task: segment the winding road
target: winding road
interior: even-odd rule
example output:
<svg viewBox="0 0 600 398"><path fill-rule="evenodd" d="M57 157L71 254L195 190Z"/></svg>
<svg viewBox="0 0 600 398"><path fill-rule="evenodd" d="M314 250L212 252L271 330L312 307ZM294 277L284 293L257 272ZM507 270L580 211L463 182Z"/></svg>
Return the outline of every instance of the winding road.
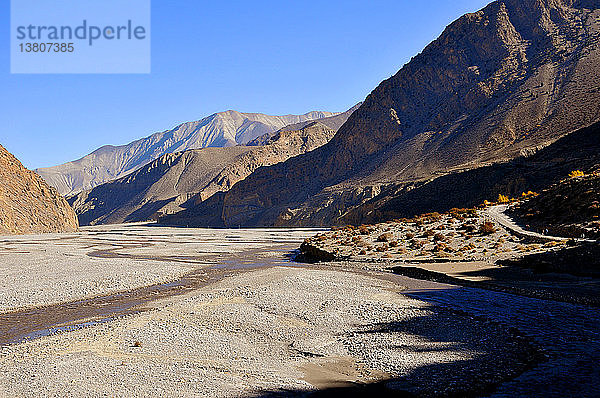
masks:
<svg viewBox="0 0 600 398"><path fill-rule="evenodd" d="M557 241L562 242L569 240L567 238L546 235L526 230L515 223L505 212L508 208L508 205L498 205L489 207L484 210L485 215L495 222L519 237L541 242Z"/></svg>

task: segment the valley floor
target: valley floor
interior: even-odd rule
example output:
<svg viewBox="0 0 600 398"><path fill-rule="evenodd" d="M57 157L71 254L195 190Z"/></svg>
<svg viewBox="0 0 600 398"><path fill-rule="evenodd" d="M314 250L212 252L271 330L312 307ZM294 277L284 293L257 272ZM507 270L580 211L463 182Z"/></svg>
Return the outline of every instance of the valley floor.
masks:
<svg viewBox="0 0 600 398"><path fill-rule="evenodd" d="M3 337L13 332L12 342L3 340L0 355L0 396L279 396L302 395L316 391L328 395L400 393L428 396L454 394L510 396L591 395L599 388L600 318L594 308L415 279L364 268L363 264L350 261L319 265L303 265L291 262L286 255L317 230L218 230L172 229L137 224L112 228L93 228L71 235L3 238L0 244L0 261L2 273L0 327ZM90 314L74 310L88 306L107 309Z"/></svg>

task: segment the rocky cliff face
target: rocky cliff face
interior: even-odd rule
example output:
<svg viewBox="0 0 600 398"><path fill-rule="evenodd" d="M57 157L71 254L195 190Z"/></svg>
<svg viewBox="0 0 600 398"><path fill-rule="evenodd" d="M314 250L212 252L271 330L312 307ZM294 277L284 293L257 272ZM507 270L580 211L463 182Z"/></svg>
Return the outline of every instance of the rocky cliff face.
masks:
<svg viewBox="0 0 600 398"><path fill-rule="evenodd" d="M61 194L67 195L92 188L105 182L122 177L165 154L208 147L227 147L246 143L262 135L272 133L290 124L310 121L337 115L330 112L311 112L301 115L272 116L256 113L241 113L232 110L211 115L201 120L182 124L171 130L157 133L123 146L105 146L78 160L54 167L37 169L36 172L40 175L52 186L58 189Z"/></svg>
<svg viewBox="0 0 600 398"><path fill-rule="evenodd" d="M127 176L80 193L68 199L77 212L81 225L144 221L180 211L199 205L215 194L229 190L236 183L244 179L259 167L271 165L312 150L328 142L336 133L319 122L312 122L297 131L280 131L266 139L264 146L240 146L224 148L208 148L165 155Z"/></svg>
<svg viewBox="0 0 600 398"><path fill-rule="evenodd" d="M223 225L312 225L341 223L346 214L383 191L390 185L411 184L513 158L547 145L573 130L589 125L600 118L600 40L600 1L540 0L504 0L493 2L481 11L463 16L447 28L442 35L392 77L381 83L352 115L328 144L307 154L270 167L261 168L226 193L219 208Z"/></svg>
<svg viewBox="0 0 600 398"><path fill-rule="evenodd" d="M20 162L2 146L0 146L0 235L13 234L26 234L56 232L71 232L76 231L78 227L76 215L64 198L59 195L55 189L51 188L37 175L33 172L24 168Z"/></svg>

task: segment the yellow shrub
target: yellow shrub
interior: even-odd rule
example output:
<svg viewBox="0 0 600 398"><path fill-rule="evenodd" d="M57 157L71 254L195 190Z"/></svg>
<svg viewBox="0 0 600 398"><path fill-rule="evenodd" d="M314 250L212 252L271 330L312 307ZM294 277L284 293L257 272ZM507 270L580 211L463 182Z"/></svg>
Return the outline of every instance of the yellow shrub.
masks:
<svg viewBox="0 0 600 398"><path fill-rule="evenodd" d="M571 172L570 171L569 176L570 178L574 178L581 177L585 176L585 173L579 170L575 170Z"/></svg>
<svg viewBox="0 0 600 398"><path fill-rule="evenodd" d="M498 198L498 203L503 203L503 204L511 202L508 196L500 194Z"/></svg>

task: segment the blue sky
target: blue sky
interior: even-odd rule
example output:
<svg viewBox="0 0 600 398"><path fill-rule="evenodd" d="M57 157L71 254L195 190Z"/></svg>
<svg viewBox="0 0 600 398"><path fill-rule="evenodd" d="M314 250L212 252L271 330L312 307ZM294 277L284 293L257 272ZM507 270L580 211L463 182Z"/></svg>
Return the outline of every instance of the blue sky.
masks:
<svg viewBox="0 0 600 398"><path fill-rule="evenodd" d="M464 13L476 11L486 5L488 0L431 0L427 2L400 0L282 2L278 1L231 1L224 3L183 0L152 0L152 73L145 75L10 75L10 12L8 0L0 3L0 49L0 142L29 168L50 166L76 159L105 144L120 145L155 132L168 129L182 122L199 119L212 113L229 109L270 114L304 113L313 110L343 111L360 101L384 79L390 76L440 34L446 25Z"/></svg>

